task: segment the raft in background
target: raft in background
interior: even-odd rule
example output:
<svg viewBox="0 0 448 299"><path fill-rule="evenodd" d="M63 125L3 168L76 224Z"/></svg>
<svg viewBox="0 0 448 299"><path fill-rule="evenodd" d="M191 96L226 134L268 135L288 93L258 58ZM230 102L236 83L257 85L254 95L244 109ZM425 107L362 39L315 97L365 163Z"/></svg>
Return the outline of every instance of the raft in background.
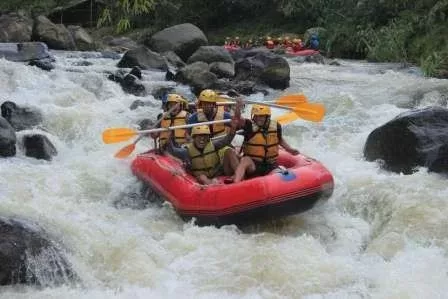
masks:
<svg viewBox="0 0 448 299"><path fill-rule="evenodd" d="M246 224L273 219L306 211L312 208L318 201L327 199L332 195L334 186L333 175L319 162L302 154L294 156L282 150L278 159L279 165L284 167L281 171L277 171L265 176L252 178L235 184L223 184L225 177L219 177L220 184L207 186L198 184L195 178L186 172L181 161L169 155L159 156L153 151L138 155L132 163L131 168L134 174L157 193L172 204L178 214L187 221L194 217L198 225L214 225L219 226L229 224Z"/></svg>

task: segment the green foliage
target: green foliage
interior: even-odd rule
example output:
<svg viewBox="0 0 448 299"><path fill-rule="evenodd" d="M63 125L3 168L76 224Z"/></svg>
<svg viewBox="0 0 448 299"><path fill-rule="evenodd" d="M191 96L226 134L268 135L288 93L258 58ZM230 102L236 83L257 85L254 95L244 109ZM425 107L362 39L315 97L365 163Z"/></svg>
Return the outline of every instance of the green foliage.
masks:
<svg viewBox="0 0 448 299"><path fill-rule="evenodd" d="M150 13L153 9L155 5L155 0L111 0L107 2L107 6L102 12L97 22L97 27L108 25L115 24L117 33L122 33L127 31L131 29L131 20L137 16L146 15Z"/></svg>

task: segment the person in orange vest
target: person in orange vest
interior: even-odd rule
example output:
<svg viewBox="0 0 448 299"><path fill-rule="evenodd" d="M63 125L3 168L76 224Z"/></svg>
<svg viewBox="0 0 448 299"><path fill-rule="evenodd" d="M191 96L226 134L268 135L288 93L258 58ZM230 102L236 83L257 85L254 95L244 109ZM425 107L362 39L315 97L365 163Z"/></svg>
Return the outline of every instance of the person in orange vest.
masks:
<svg viewBox="0 0 448 299"><path fill-rule="evenodd" d="M215 177L222 175L230 176L233 175L239 164L239 158L235 151L229 146L234 138L239 121L240 115L240 110L242 106L241 100L238 100L235 115L237 116L232 121L230 125L230 131L222 138L212 140L210 128L208 125L200 125L193 127L191 134L192 136L192 142L187 144L186 147L181 148L176 146L172 141L168 149L173 156L188 162L188 170L198 181L201 184L207 185L216 183Z"/></svg>
<svg viewBox="0 0 448 299"><path fill-rule="evenodd" d="M266 48L269 49L274 49L275 46L273 41L272 40L268 40L266 43Z"/></svg>
<svg viewBox="0 0 448 299"><path fill-rule="evenodd" d="M292 47L292 44L290 39L289 36L285 36L283 42L283 46L285 49L289 47Z"/></svg>
<svg viewBox="0 0 448 299"><path fill-rule="evenodd" d="M229 46L230 44L230 37L226 37L224 43L225 46Z"/></svg>
<svg viewBox="0 0 448 299"><path fill-rule="evenodd" d="M239 37L237 37L239 36L235 37L235 45L236 47L240 47L241 45L241 43Z"/></svg>
<svg viewBox="0 0 448 299"><path fill-rule="evenodd" d="M274 45L277 46L281 46L282 42L282 38L280 37L276 38L278 39L274 39Z"/></svg>
<svg viewBox="0 0 448 299"><path fill-rule="evenodd" d="M157 119L163 118L159 125L156 127L161 128L166 128L171 126L186 125L190 116L188 112L186 111L188 103L183 97L177 94L168 94L167 98L166 109L169 113L165 115L161 114L158 115ZM172 139L175 144L179 146L186 143L189 138L189 132L185 129L176 129L176 130L150 134L153 139L158 139L158 149L161 153L165 151L167 145L169 140Z"/></svg>
<svg viewBox="0 0 448 299"><path fill-rule="evenodd" d="M244 129L244 141L242 147L244 155L241 159L239 164L235 171L233 179L234 183L240 182L245 177L263 176L269 173L273 170L278 167L277 158L279 154L279 148L280 146L292 155L298 155L299 151L288 144L282 135L282 129L281 125L271 118L271 111L270 107L261 105L253 105L251 113L253 119L248 119L240 118L238 128Z"/></svg>
<svg viewBox="0 0 448 299"><path fill-rule="evenodd" d="M302 43L301 39L294 39L293 41L292 50L295 52L297 52L301 50L303 46L302 47Z"/></svg>

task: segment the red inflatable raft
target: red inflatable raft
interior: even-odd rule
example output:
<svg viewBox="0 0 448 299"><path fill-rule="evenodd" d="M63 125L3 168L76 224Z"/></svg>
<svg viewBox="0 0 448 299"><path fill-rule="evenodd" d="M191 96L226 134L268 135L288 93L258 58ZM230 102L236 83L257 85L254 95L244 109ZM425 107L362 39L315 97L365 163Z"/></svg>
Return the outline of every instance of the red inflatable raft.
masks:
<svg viewBox="0 0 448 299"><path fill-rule="evenodd" d="M285 53L285 54L293 56L310 56L321 53L318 50L308 49L301 50L296 52L291 49L288 49Z"/></svg>
<svg viewBox="0 0 448 299"><path fill-rule="evenodd" d="M241 48L237 46L224 45L223 47L228 51L231 52L235 51Z"/></svg>
<svg viewBox="0 0 448 299"><path fill-rule="evenodd" d="M173 205L177 212L183 219L188 220L195 216L198 225L217 225L250 223L298 213L311 209L318 200L328 199L332 195L334 185L331 173L319 162L303 155L293 156L283 151L280 152L279 163L283 168L261 177L257 177L233 184L223 184L225 177L218 178L219 184L206 186L198 184L196 180L184 170L181 161L169 155L160 156L151 151L137 156L131 166L133 173L141 180Z"/></svg>

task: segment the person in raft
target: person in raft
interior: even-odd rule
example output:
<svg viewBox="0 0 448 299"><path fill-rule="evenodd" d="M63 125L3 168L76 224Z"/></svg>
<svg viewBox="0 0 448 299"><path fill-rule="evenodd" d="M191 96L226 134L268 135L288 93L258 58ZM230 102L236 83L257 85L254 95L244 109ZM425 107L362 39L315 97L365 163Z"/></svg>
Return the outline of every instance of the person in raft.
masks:
<svg viewBox="0 0 448 299"><path fill-rule="evenodd" d="M244 141L242 147L243 155L233 177L233 183L239 182L246 177L262 176L267 174L278 167L277 160L279 153L279 145L292 155L300 154L298 150L291 147L284 139L282 135L282 129L281 125L271 118L271 112L270 107L261 105L253 105L251 113L251 119L240 118L238 122L238 127L244 129Z"/></svg>
<svg viewBox="0 0 448 299"><path fill-rule="evenodd" d="M177 94L168 94L166 104L165 111L169 111L169 113L165 113L165 117L161 112L156 119L160 120L163 116L161 123L156 127L161 128L166 128L172 126L186 125L190 115L186 110L188 103L183 97ZM165 152L169 140L172 139L174 143L178 146L187 143L189 136L189 132L185 129L177 129L173 131L175 132L169 131L157 133L151 133L151 137L158 140L158 149L160 153Z"/></svg>
<svg viewBox="0 0 448 299"><path fill-rule="evenodd" d="M200 122L223 120L228 119L232 119L232 116L229 112L225 111L223 106L218 106L217 103L219 100L219 96L214 90L206 89L201 92L198 98L197 108L197 112L191 115L188 121L189 124L202 123ZM219 123L217 124L210 125L210 132L211 138L223 136L230 132L230 123ZM222 148L218 152L222 164L226 151L233 150L230 145Z"/></svg>
<svg viewBox="0 0 448 299"><path fill-rule="evenodd" d="M211 140L211 133L208 125L200 125L193 127L191 132L192 142L187 144L186 147L176 147L171 140L168 149L169 153L183 161L187 161L187 170L197 179L200 184L208 185L216 183L215 177L222 175L232 176L237 168L239 163L239 158L236 153L232 149L228 147L231 143L235 135L236 127L239 121L235 119L232 123L229 133L221 138L215 140ZM219 154L219 150L227 148L222 160Z"/></svg>
<svg viewBox="0 0 448 299"><path fill-rule="evenodd" d="M225 111L223 106L218 107L217 102L220 101L219 96L214 90L206 89L201 92L198 98L197 107L197 111L190 116L188 120L188 124L193 124L203 122L221 120L227 119L231 119L232 117L230 113ZM228 133L230 124L217 123L211 126L211 137L216 137L224 135Z"/></svg>

